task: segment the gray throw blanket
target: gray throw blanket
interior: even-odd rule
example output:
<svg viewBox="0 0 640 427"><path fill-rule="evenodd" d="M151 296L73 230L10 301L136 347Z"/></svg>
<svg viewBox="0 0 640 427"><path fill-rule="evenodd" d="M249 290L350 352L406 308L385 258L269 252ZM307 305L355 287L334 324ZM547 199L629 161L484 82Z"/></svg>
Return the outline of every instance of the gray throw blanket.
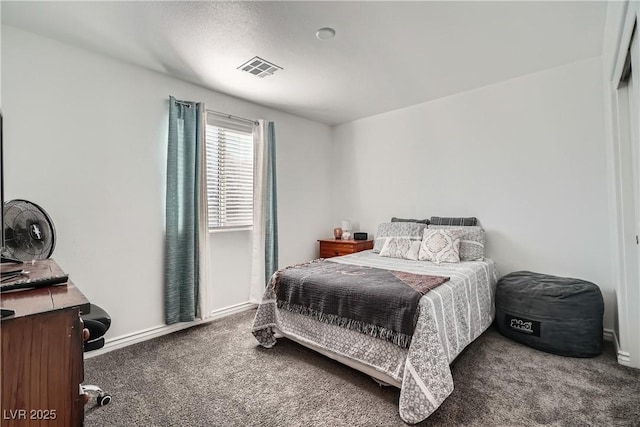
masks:
<svg viewBox="0 0 640 427"><path fill-rule="evenodd" d="M422 275L362 266L335 263L323 260L316 261L287 268L276 273L272 279L277 298L277 304L279 308L310 316L325 323L334 324L384 339L405 348L409 347L417 319L418 302L423 294L449 280L449 277Z"/></svg>

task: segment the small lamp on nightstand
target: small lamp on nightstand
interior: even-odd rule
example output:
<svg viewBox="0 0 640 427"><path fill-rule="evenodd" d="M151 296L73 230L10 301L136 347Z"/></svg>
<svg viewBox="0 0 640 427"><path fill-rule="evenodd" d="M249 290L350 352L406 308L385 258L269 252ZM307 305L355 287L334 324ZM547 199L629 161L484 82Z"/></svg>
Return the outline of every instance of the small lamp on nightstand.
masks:
<svg viewBox="0 0 640 427"><path fill-rule="evenodd" d="M346 240L351 239L351 231L350 233L351 227L351 222L347 220L343 220L342 223L342 227L341 227L343 231L342 235L342 239Z"/></svg>

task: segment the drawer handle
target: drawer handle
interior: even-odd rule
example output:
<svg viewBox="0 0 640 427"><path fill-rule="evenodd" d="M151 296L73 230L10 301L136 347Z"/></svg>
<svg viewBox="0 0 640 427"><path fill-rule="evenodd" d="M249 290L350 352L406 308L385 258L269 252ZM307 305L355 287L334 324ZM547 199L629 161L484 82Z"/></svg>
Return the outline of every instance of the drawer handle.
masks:
<svg viewBox="0 0 640 427"><path fill-rule="evenodd" d="M339 251L335 251L335 255L339 255Z"/></svg>

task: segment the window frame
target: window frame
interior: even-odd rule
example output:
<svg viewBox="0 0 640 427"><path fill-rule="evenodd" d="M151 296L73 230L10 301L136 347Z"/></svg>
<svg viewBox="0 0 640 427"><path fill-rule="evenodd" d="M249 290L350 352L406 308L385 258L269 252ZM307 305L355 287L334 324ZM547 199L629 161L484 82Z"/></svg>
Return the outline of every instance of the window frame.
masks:
<svg viewBox="0 0 640 427"><path fill-rule="evenodd" d="M255 149L253 135L254 127L251 121L237 119L229 115L223 115L207 111L205 118L205 165L207 201L207 229L209 233L214 233L236 231L253 231L255 176ZM216 177L218 182L226 188L237 193L236 202L240 204L250 202L250 208L239 207L235 213L241 217L241 221L228 220L224 218L229 214L230 209L212 207L212 202L228 203L228 196L211 196L216 186L213 182ZM230 164L236 171L232 174L222 172L215 168L215 162L220 166L221 162ZM224 139L226 143L221 145L220 129L229 136ZM248 170L250 173L250 190L246 189L246 179ZM218 157L211 153L214 149L218 151ZM233 177L231 184L226 181L229 176ZM250 164L247 168L247 163L250 159Z"/></svg>

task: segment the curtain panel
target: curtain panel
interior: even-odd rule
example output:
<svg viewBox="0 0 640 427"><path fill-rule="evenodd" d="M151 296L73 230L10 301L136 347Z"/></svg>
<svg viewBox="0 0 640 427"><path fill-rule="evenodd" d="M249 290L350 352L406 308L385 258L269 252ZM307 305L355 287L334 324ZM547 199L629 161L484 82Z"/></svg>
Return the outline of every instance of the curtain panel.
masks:
<svg viewBox="0 0 640 427"><path fill-rule="evenodd" d="M265 287L271 276L278 268L277 198L276 165L276 153L275 126L273 122L266 122L260 119L254 127L254 198L253 202L254 214L253 222L252 271L250 295L250 302L259 303L262 298Z"/></svg>
<svg viewBox="0 0 640 427"><path fill-rule="evenodd" d="M265 286L278 267L278 235L277 212L277 196L276 173L276 155L275 132L275 126L273 122L269 122L267 126L267 159L265 207Z"/></svg>
<svg viewBox="0 0 640 427"><path fill-rule="evenodd" d="M201 205L202 170L204 147L204 140L202 136L204 131L203 113L204 104L177 100L171 95L169 105L169 123L167 169L165 265L165 324L193 321L197 314L200 277Z"/></svg>

